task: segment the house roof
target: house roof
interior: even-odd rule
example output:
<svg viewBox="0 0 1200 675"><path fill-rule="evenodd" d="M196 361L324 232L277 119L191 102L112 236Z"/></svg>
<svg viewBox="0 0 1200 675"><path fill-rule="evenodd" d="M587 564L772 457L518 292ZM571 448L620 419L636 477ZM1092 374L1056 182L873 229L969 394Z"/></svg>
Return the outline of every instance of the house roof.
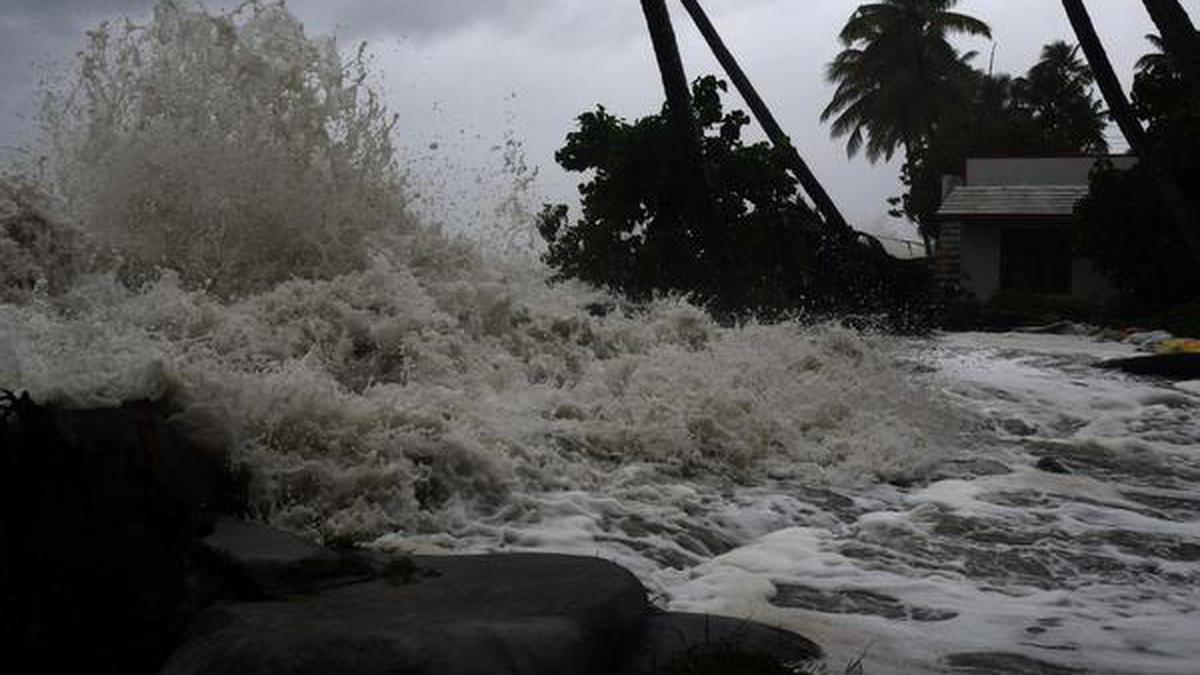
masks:
<svg viewBox="0 0 1200 675"><path fill-rule="evenodd" d="M937 213L939 218L983 218L1005 216L1040 217L1068 217L1072 215L1075 205L1089 193L1088 185L982 185L957 187L946 197Z"/></svg>

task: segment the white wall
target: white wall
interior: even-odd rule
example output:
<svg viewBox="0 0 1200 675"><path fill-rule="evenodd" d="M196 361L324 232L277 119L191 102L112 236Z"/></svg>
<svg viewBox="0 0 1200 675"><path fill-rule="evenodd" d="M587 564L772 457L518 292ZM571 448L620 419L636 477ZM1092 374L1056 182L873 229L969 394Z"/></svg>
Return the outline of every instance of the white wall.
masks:
<svg viewBox="0 0 1200 675"><path fill-rule="evenodd" d="M1005 224L972 222L962 226L960 248L960 282L963 289L973 294L981 301L988 301L1000 288L1001 240ZM1087 259L1075 258L1072 264L1071 296L1093 303L1101 304L1112 299L1116 294L1114 287L1099 271L1093 262Z"/></svg>
<svg viewBox="0 0 1200 675"><path fill-rule="evenodd" d="M966 169L966 184L970 186L991 185L1088 185L1090 173L1100 159L1095 157L1052 157L1048 158L982 158L968 159ZM1117 156L1108 158L1117 169L1127 169L1136 164L1138 158L1131 156Z"/></svg>

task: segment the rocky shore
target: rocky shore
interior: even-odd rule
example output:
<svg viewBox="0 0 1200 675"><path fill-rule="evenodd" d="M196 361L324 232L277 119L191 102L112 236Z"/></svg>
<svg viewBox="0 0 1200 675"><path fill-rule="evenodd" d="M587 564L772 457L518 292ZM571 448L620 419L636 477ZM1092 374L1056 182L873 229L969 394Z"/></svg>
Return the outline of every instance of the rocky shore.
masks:
<svg viewBox="0 0 1200 675"><path fill-rule="evenodd" d="M799 635L744 621L656 611L639 581L625 569L599 558L543 554L396 557L360 549L334 550L245 519L242 483L222 449L196 441L161 402L142 401L102 410L67 410L5 393L0 409L0 630L3 654L14 672L318 674L331 673L513 674L770 673L808 672L820 665L821 648Z"/></svg>

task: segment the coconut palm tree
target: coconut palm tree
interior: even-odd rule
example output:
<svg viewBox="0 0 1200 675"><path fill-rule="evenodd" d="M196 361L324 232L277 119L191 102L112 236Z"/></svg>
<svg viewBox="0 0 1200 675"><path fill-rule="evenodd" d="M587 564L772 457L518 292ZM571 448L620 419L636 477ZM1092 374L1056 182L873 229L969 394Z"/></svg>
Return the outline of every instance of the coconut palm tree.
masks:
<svg viewBox="0 0 1200 675"><path fill-rule="evenodd" d="M1164 206L1194 259L1200 263L1200 213L1188 199L1166 163L1150 142L1129 101L1117 77L1088 12L1083 0L1062 0L1062 4L1114 119L1132 148L1150 170L1155 187Z"/></svg>
<svg viewBox="0 0 1200 675"><path fill-rule="evenodd" d="M1062 41L1056 41L1044 46L1040 60L1029 71L1027 75L1014 81L1014 92L1018 106L1026 110L1039 126L1048 148L1060 152L1083 152L1103 153L1109 150L1104 134L1107 124L1107 116L1102 104L1093 95L1094 77L1088 65L1079 55L1079 47Z"/></svg>
<svg viewBox="0 0 1200 675"><path fill-rule="evenodd" d="M990 28L980 20L952 11L959 0L885 0L860 6L847 21L839 37L845 48L828 67L827 78L838 86L831 101L821 115L822 122L833 118L831 132L834 137L848 136L847 151L852 156L865 147L867 158L872 162L891 157L899 149L909 150L926 139L946 112L957 108L968 96L969 62L975 53L959 54L947 39L956 34L990 37Z"/></svg>
<svg viewBox="0 0 1200 675"><path fill-rule="evenodd" d="M1142 0L1148 13L1158 29L1161 36L1160 46L1171 58L1192 89L1200 95L1200 38L1188 14L1177 0Z"/></svg>
<svg viewBox="0 0 1200 675"><path fill-rule="evenodd" d="M1151 45L1152 51L1147 53L1140 57L1136 63L1136 67L1138 71L1142 72L1160 69L1169 65L1171 58L1167 55L1163 39L1158 34L1148 34L1144 37Z"/></svg>

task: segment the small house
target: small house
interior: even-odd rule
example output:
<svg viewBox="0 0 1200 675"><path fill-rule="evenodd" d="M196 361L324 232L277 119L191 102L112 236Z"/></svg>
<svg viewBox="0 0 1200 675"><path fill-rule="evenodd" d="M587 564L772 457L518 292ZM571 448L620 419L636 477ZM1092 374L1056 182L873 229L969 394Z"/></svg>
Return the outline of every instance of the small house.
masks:
<svg viewBox="0 0 1200 675"><path fill-rule="evenodd" d="M1010 291L1065 296L1093 303L1103 302L1114 294L1114 289L1089 260L1077 256L1073 249L1073 214L1076 204L1089 193L1089 175L1099 161L1110 161L1116 168L1127 169L1137 161L1133 156L1072 156L1064 157L982 158L967 159L963 177L946 177L943 202L936 216L941 226L934 258L935 276L942 287L959 288L985 302L997 293Z"/></svg>

